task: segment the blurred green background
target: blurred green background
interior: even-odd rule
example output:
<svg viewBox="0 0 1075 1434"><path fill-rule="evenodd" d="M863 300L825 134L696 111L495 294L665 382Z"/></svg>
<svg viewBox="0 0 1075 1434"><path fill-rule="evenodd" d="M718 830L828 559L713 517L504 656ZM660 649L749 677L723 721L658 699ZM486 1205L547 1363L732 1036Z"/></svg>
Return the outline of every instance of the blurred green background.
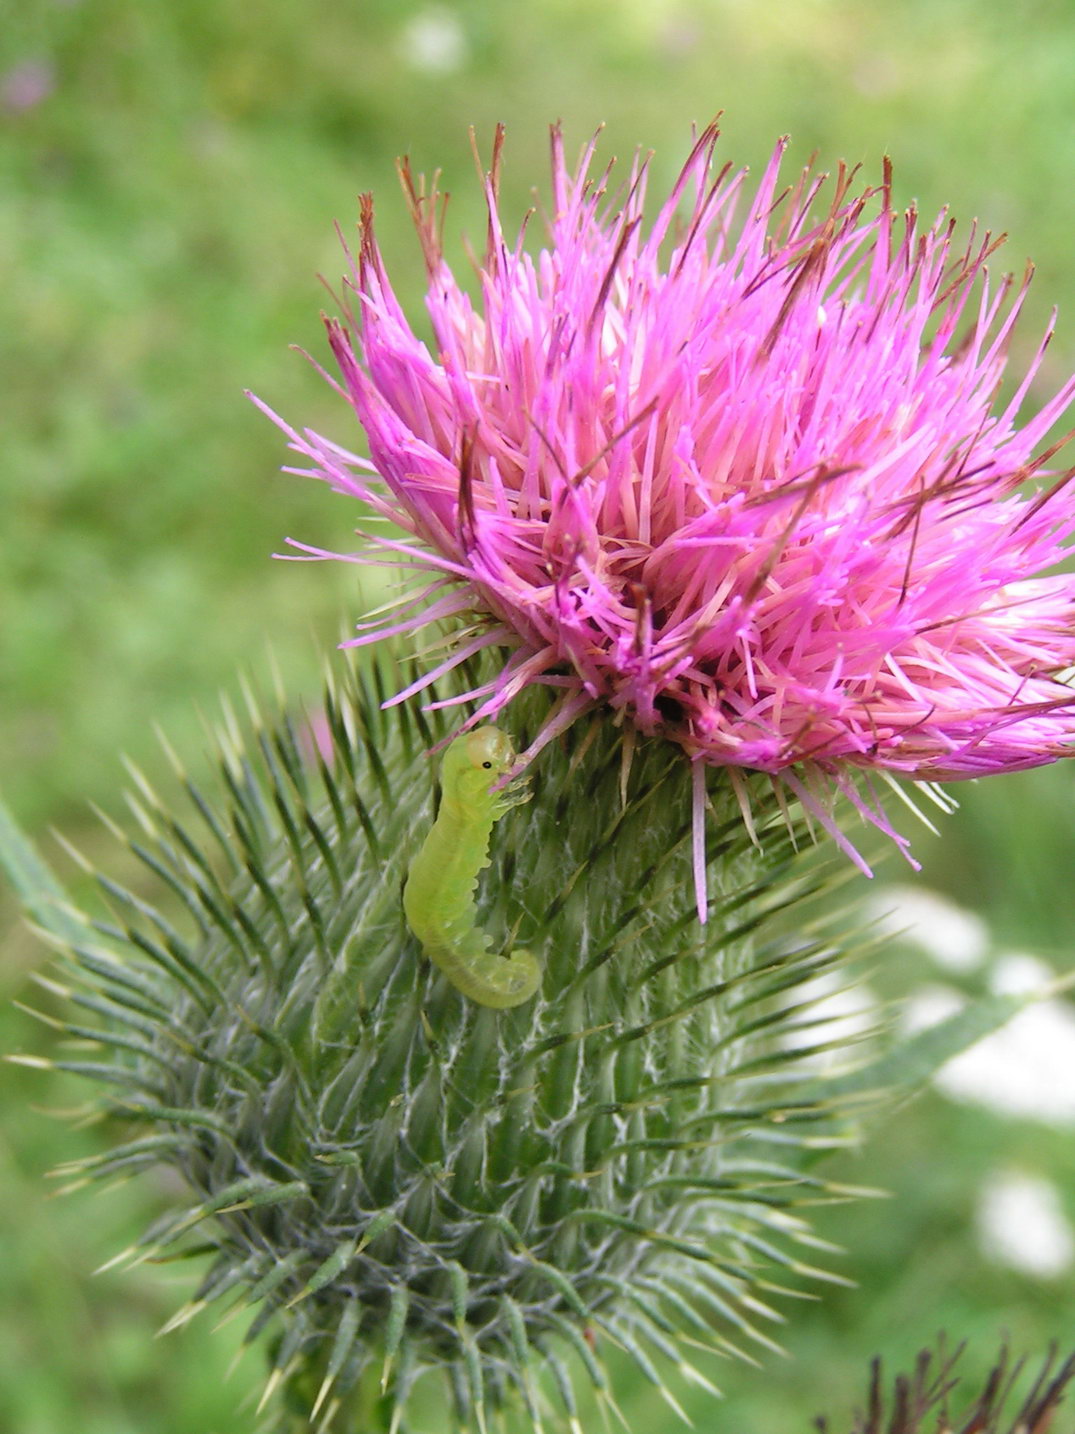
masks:
<svg viewBox="0 0 1075 1434"><path fill-rule="evenodd" d="M466 129L473 124L486 150L496 120L508 124L504 212L520 218L546 173L547 123L562 118L572 148L605 123L605 154L653 148L658 187L677 171L695 123L724 110L724 157L757 168L781 133L792 133L791 160L861 161L871 181L891 154L898 198L1011 233L1006 266L1039 265L1013 365L1030 356L1053 303L1062 314L1037 397L1075 366L1075 10L1069 0L889 0L531 0L525 4L328 0L20 0L0 24L0 400L5 415L0 550L0 784L51 857L50 823L102 858L111 846L87 814L87 798L117 810L123 752L156 773L163 765L150 725L157 720L196 769L204 744L200 723L242 669L264 675L270 650L293 691L314 693L323 656L367 602L350 567L271 562L285 535L345 548L356 514L322 487L280 474L282 438L241 396L248 386L290 417L357 445L347 414L288 344L321 352L318 273L335 283L342 266L332 221L351 227L360 190L376 191L381 242L405 301L418 306L422 268L393 176L394 156L409 151L417 169L442 168L453 195L448 232L483 233ZM1032 1352L1075 1330L1075 1283L1070 1271L1041 1279L984 1257L973 1220L983 1181L998 1168L1051 1178L1075 1221L1075 1164L1070 1125L1002 1116L930 1095L909 1108L837 1173L894 1190L896 1198L819 1213L821 1230L848 1247L838 1267L861 1287L788 1308L787 1359L718 1371L726 1404L691 1403L700 1428L776 1434L809 1429L814 1413L849 1411L872 1353L904 1362L941 1327L974 1343L967 1372L986 1367L1001 1331ZM192 1277L149 1270L90 1277L168 1197L149 1182L49 1201L45 1170L108 1137L43 1115L81 1102L78 1084L5 1067L0 1144L0 1428L19 1434L209 1434L255 1427L245 1399L261 1377L256 1353L222 1382L237 1336L198 1328L152 1340ZM939 839L915 834L926 882L983 915L997 952L1018 947L1070 967L1072 774L1056 769L971 789ZM9 1003L45 956L9 904L1 907L0 1047L45 1050L48 1035ZM884 996L938 976L910 945L892 955ZM630 1388L622 1404L638 1428L671 1418L646 1390Z"/></svg>

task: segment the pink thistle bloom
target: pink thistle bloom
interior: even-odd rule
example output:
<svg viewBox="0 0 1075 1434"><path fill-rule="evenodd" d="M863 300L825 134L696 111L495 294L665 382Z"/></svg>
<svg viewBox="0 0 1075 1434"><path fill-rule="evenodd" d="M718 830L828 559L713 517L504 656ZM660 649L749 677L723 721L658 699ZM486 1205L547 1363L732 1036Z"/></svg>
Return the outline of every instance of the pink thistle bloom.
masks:
<svg viewBox="0 0 1075 1434"><path fill-rule="evenodd" d="M882 186L855 193L842 165L833 184L807 169L790 188L778 189L781 143L751 197L745 172L714 171L715 126L704 132L652 223L643 221L646 163L637 159L615 195L607 172L592 175L593 144L572 171L554 129L548 245L536 253L504 237L497 202L500 132L488 181L489 239L473 300L442 258L440 203L400 168L425 255L435 352L415 334L394 295L374 237L371 199L363 198L360 250L349 281L356 314L327 324L344 391L369 439L370 464L314 433L285 428L308 473L369 504L416 540L375 539L382 551L433 576L402 612L364 627L357 644L461 614L488 620L396 699L411 696L482 647L508 649L498 675L476 694L472 723L491 719L530 683L560 688L560 698L524 760L585 711L603 705L641 731L677 741L694 765L696 873L701 866L704 766L762 770L790 789L862 865L831 819L829 794L841 790L865 817L892 835L869 775L943 782L1036 766L1071 753L1075 700L1065 672L1075 660L1074 577L1054 572L1075 522L1068 472L1048 481L1046 437L1075 395L1074 378L1020 426L1016 419L1052 330L1009 400L997 403L1008 341L1028 286L990 278L985 263L999 241L975 233L959 248L946 214L923 231L914 210L893 210L887 163ZM296 544L308 556L370 561L369 552L342 556Z"/></svg>

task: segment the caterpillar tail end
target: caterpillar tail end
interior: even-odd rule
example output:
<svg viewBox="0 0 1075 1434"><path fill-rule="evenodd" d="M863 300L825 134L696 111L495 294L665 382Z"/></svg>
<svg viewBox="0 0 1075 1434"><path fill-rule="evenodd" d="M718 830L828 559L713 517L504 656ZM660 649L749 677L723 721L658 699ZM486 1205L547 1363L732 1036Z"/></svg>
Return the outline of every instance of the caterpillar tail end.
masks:
<svg viewBox="0 0 1075 1434"><path fill-rule="evenodd" d="M479 1004L495 1009L509 1009L523 1004L534 996L541 982L542 971L538 962L530 951L518 947L507 958L497 957L495 977L485 983L480 993L473 991L467 993Z"/></svg>

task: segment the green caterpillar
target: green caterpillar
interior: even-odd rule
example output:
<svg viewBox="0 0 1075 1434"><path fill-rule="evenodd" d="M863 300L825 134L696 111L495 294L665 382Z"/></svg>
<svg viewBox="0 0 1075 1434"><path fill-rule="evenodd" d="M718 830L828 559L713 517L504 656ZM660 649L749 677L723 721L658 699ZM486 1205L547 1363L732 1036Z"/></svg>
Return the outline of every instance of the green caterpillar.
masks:
<svg viewBox="0 0 1075 1434"><path fill-rule="evenodd" d="M459 737L448 747L442 765L442 799L435 822L409 869L402 899L407 922L428 957L464 996L483 1006L501 1009L523 1004L536 992L542 972L531 952L516 949L507 958L489 950L489 937L475 926L475 891L479 872L487 865L492 826L509 808L530 798L507 790L491 791L491 786L509 770L515 756L509 737L494 727L483 727Z"/></svg>

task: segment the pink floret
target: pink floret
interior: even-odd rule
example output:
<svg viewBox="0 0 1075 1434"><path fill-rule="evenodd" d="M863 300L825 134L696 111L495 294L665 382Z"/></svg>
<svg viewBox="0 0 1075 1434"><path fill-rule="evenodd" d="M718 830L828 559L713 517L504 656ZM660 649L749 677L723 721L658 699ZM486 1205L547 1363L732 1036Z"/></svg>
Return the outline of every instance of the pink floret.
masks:
<svg viewBox="0 0 1075 1434"><path fill-rule="evenodd" d="M495 194L501 135L487 186L490 237L473 302L442 259L438 196L423 196L401 169L425 253L435 353L417 337L396 301L374 239L371 201L363 201L360 251L351 276L353 319L327 323L344 388L367 436L373 468L312 432L286 431L311 472L391 518L417 541L377 539L391 557L433 574L413 606L360 634L359 642L462 614L487 616L489 625L410 690L485 645L508 650L498 677L477 695L476 721L493 717L526 685L543 682L563 691L531 753L582 712L603 705L639 729L677 741L694 763L766 771L791 788L827 826L823 787L842 789L868 818L890 831L862 772L946 781L1035 766L1071 754L1075 699L1066 671L1075 660L1074 577L1056 572L1075 521L1075 494L1045 467L1061 445L1043 446L1075 394L1072 379L1019 426L1017 417L1050 335L1008 402L997 402L1007 345L1027 287L988 275L989 234L956 244L946 215L923 231L914 210L893 210L887 165L882 185L854 192L854 174L803 175L779 190L780 145L751 197L745 173L714 168L715 128L701 136L671 193L648 226L643 217L646 165L636 160L621 187L593 169L593 145L571 171L553 131L553 190L545 248L504 239Z"/></svg>

